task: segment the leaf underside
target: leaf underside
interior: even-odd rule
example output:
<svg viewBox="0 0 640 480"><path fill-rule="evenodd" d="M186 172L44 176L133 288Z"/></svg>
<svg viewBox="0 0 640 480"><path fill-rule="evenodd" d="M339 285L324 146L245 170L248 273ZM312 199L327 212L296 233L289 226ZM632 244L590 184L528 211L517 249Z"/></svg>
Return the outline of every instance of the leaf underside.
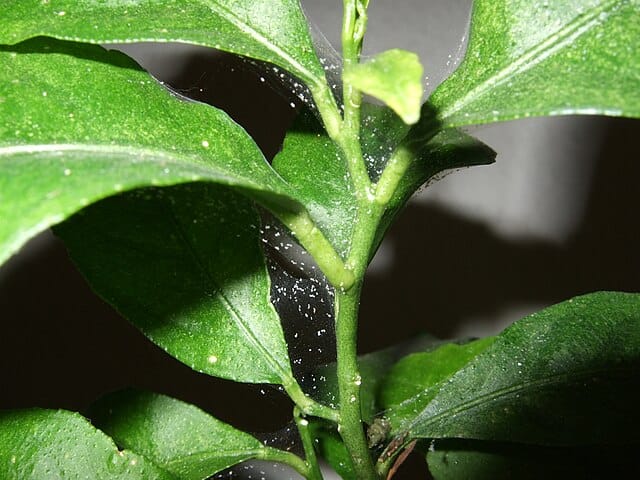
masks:
<svg viewBox="0 0 640 480"><path fill-rule="evenodd" d="M259 219L250 202L226 187L197 183L159 189L144 189L108 199L89 207L56 228L69 250L71 256L94 290L155 342L181 361L197 371L238 381L260 383L288 383L292 377L285 340L277 313L270 302L270 283L263 255L259 245Z"/></svg>

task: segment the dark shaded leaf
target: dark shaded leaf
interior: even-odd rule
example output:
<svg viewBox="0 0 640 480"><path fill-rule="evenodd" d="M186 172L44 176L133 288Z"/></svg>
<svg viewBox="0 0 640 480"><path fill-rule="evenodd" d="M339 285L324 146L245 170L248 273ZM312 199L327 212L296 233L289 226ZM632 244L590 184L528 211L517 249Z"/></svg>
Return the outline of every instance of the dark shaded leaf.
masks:
<svg viewBox="0 0 640 480"><path fill-rule="evenodd" d="M424 376L423 392L404 398L391 392L382 392L395 400L386 414L391 421L398 438L462 438L556 445L576 445L613 444L638 441L640 434L636 426L640 424L640 411L636 408L640 401L640 295L603 292L575 298L525 318L504 331L484 350L453 375L438 384L438 377ZM417 371L404 370L402 378L389 379L389 385L407 385L423 376ZM425 368L432 368L431 353L420 356ZM419 368L420 357L412 359L415 369Z"/></svg>
<svg viewBox="0 0 640 480"><path fill-rule="evenodd" d="M503 444L490 442L459 440L436 440L427 455L429 469L435 480L537 480L541 479L556 480L577 480L601 478L635 478L640 476L640 466L636 457L639 445L625 445L612 447L592 446L576 448L546 447L517 444Z"/></svg>
<svg viewBox="0 0 640 480"><path fill-rule="evenodd" d="M198 371L238 381L264 383L291 383L292 377L286 345L278 316L270 301L270 282L259 242L259 219L250 202L228 188L206 184L190 184L160 189L144 189L108 199L90 207L58 227L56 231L64 240L73 259L94 289L152 340L178 359Z"/></svg>

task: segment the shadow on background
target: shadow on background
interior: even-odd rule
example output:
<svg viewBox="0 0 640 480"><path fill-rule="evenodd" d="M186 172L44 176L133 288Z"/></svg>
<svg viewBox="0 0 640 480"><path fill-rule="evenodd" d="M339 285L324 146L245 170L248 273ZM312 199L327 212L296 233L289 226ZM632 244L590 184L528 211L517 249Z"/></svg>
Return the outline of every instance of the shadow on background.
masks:
<svg viewBox="0 0 640 480"><path fill-rule="evenodd" d="M607 130L600 157L597 161L589 202L580 228L564 246L538 241L514 241L497 236L485 224L459 217L437 204L409 204L389 233L392 240L394 262L388 275L384 277L371 277L365 285L361 310L362 334L360 342L363 351L370 351L400 340L414 333L425 330L442 337L448 337L472 317L490 317L511 306L536 303L553 304L574 296L599 290L640 291L640 231L637 218L640 199L637 181L640 176L640 150L634 139L638 133L638 123L628 119L611 119L607 124Z"/></svg>
<svg viewBox="0 0 640 480"><path fill-rule="evenodd" d="M638 219L640 164L636 140L640 123L612 118L597 166L589 204L581 229L565 246L534 242L505 240L482 224L460 217L437 205L409 205L391 231L395 262L387 276L370 278L363 291L361 351L375 350L424 330L445 337L471 317L487 316L519 303L554 303L575 295L598 290L640 291L640 261ZM157 348L93 294L71 264L61 244L50 236L37 240L38 247L16 257L4 267L0 279L0 314L4 328L0 343L0 367L4 393L0 398L0 408L40 407L82 410L101 394L129 386L160 392L194 403L223 420L250 431L275 431L290 419L291 405L274 389L258 386L248 386L200 375L176 361ZM287 93L277 92L234 56L216 53L209 57L196 56L183 75L168 82L181 93L223 108L252 134L270 159L277 151L286 129L295 113ZM423 461L413 457L404 478L414 478Z"/></svg>

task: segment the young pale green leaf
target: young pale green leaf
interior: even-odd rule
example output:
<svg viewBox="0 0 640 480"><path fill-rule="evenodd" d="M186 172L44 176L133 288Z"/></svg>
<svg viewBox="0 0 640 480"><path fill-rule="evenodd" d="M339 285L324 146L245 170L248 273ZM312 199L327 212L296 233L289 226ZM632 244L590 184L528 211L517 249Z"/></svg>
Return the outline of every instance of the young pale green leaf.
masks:
<svg viewBox="0 0 640 480"><path fill-rule="evenodd" d="M116 52L108 52L100 47L40 38L11 47L0 46L0 204L0 262L4 261L34 235L51 225L59 222L90 203L121 191L148 185L166 185L203 180L234 186L255 197L268 197L271 202L286 202L287 186L272 170L251 138L223 112L206 105L183 101L173 96L125 56Z"/></svg>
<svg viewBox="0 0 640 480"><path fill-rule="evenodd" d="M414 395L414 387L406 389L408 397L385 391L382 395L394 401L387 413L399 438L467 438L555 445L606 444L638 441L639 433L635 427L640 421L640 413L637 408L640 396L640 294L598 293L572 299L521 320L496 337L495 341L453 375L444 380L421 373L421 369L434 368L429 353L412 359L413 370L401 369L401 375L387 383L392 387L424 381L423 392Z"/></svg>
<svg viewBox="0 0 640 480"><path fill-rule="evenodd" d="M30 410L7 411L0 413L0 476L4 479L83 479L170 480L176 478L141 456L126 450L120 451L110 438L95 428L77 413L62 411L32 409Z"/></svg>
<svg viewBox="0 0 640 480"><path fill-rule="evenodd" d="M110 395L96 403L92 408L90 416L95 424L113 438L119 446L136 451L174 475L177 480L203 480L224 469L252 458L261 458L268 449L259 440L220 421L194 406L163 395L129 390Z"/></svg>
<svg viewBox="0 0 640 480"><path fill-rule="evenodd" d="M484 480L538 480L542 478L550 480L558 480L600 478L637 478L640 474L640 467L637 461L638 444L571 448L546 447L518 444L500 444L489 442L450 440L438 441L432 443L427 456L429 470L435 480L459 480L463 479Z"/></svg>
<svg viewBox="0 0 640 480"><path fill-rule="evenodd" d="M358 89L383 101L401 117L406 124L413 124L419 121L421 102L424 91L422 83L423 69L418 56L414 53L398 49L394 49L378 54L364 63L354 65L346 70L344 74L344 80L352 84Z"/></svg>
<svg viewBox="0 0 640 480"><path fill-rule="evenodd" d="M570 114L600 114L639 117L640 113L640 24L640 3L636 0L551 0L540 2L525 0L476 0L474 4L469 45L465 59L459 69L437 89L430 101L444 127L452 127L501 121L531 116Z"/></svg>
<svg viewBox="0 0 640 480"><path fill-rule="evenodd" d="M310 84L324 84L324 72L314 50L306 21L298 0L139 0L115 1L89 0L59 0L53 1L23 0L0 10L0 43L13 44L35 36L43 35L61 39L95 43L131 43L144 41L188 43L207 46L275 64L293 73Z"/></svg>
<svg viewBox="0 0 640 480"><path fill-rule="evenodd" d="M270 281L259 243L259 219L250 202L228 188L204 183L197 183L159 189L143 189L107 199L89 207L56 228L55 232L63 238L72 257L95 291L138 327L152 340L178 359L199 372L244 382L289 384L292 379L286 344L278 316L270 301Z"/></svg>

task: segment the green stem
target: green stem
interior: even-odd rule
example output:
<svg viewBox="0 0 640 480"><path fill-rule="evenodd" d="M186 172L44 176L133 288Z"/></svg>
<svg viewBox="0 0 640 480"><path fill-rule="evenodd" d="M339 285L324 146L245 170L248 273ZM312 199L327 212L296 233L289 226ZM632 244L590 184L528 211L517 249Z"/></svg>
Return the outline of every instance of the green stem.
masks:
<svg viewBox="0 0 640 480"><path fill-rule="evenodd" d="M289 396L300 410L303 414L322 418L337 423L339 419L339 412L327 406L320 404L305 394L297 382L292 377L291 381L284 385L282 385Z"/></svg>
<svg viewBox="0 0 640 480"><path fill-rule="evenodd" d="M300 243L312 256L327 279L336 289L347 290L354 284L355 280L353 272L347 268L343 260L322 232L317 226L306 210L295 212L280 210L272 208L272 213L289 228L294 236L298 239Z"/></svg>
<svg viewBox="0 0 640 480"><path fill-rule="evenodd" d="M304 418L303 414L298 407L294 407L294 417L302 442L305 453L306 463L308 467L309 474L307 478L311 480L322 480L323 478L318 462L313 440L309 427L308 419Z"/></svg>
<svg viewBox="0 0 640 480"><path fill-rule="evenodd" d="M361 380L357 357L357 318L361 283L347 292L336 292L335 310L336 314L337 360L337 374L339 391L340 411L340 420L338 430L351 457L359 479L374 479L378 478L368 447L361 416L360 388Z"/></svg>
<svg viewBox="0 0 640 480"><path fill-rule="evenodd" d="M358 198L362 200L370 198L371 194L371 182L363 160L360 142L360 111L362 100L362 93L347 81L343 82L344 124L339 136L336 140L346 155L350 173ZM364 33L366 29L366 5L360 0L344 0L344 11L342 31L343 65L343 72L359 63Z"/></svg>
<svg viewBox="0 0 640 480"><path fill-rule="evenodd" d="M293 453L269 447L264 447L256 457L256 459L265 461L282 463L288 465L304 477L311 480L321 480L323 477L313 477L309 467L305 461Z"/></svg>
<svg viewBox="0 0 640 480"><path fill-rule="evenodd" d="M389 160L376 186L375 193L375 201L380 205L386 206L392 197L410 165L415 160L415 154L406 146L400 146L393 154Z"/></svg>

